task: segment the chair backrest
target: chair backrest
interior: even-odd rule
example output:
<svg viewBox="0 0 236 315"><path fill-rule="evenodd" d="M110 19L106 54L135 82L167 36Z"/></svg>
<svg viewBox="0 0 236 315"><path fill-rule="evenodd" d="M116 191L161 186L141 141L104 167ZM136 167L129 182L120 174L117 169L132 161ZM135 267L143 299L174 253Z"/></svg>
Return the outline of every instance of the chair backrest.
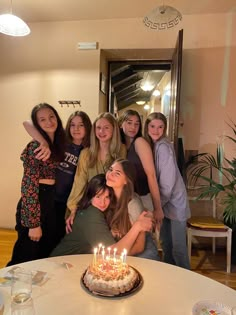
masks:
<svg viewBox="0 0 236 315"><path fill-rule="evenodd" d="M194 216L200 216L204 215L209 216L213 216L215 219L216 217L216 199L215 197L211 199L212 198L207 197L197 200L195 199L198 197L192 196L188 196L188 199L190 203L190 205L191 212L195 212L191 214ZM194 209L194 211L191 210ZM198 213L196 213L197 211ZM191 202L192 200L192 203ZM191 205L192 204L192 207ZM198 211L199 209L199 212Z"/></svg>

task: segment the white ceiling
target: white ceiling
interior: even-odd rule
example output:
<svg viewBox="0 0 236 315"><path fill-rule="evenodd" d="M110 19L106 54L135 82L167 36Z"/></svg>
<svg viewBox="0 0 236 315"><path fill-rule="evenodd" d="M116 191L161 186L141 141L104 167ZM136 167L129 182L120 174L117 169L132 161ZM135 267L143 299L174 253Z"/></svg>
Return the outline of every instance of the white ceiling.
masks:
<svg viewBox="0 0 236 315"><path fill-rule="evenodd" d="M13 14L18 15L27 22L65 21L80 20L112 19L127 18L141 18L157 6L163 4L173 6L179 10L183 15L188 14L205 14L224 13L236 11L236 0L170 0L166 1L162 0L12 0L13 6ZM0 0L0 14L9 12L11 4L11 0Z"/></svg>

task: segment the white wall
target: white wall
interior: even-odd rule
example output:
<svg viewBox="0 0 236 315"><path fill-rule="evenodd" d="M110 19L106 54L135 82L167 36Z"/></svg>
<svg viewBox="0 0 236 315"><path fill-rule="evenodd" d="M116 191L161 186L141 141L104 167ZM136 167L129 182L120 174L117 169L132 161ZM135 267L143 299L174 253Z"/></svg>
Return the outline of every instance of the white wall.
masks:
<svg viewBox="0 0 236 315"><path fill-rule="evenodd" d="M55 106L65 122L73 108L61 108L57 102L64 99L70 99L81 100L81 109L87 112L93 121L99 111L99 90L100 50L90 51L77 51L76 46L78 41L98 41L100 49L149 49L174 48L178 29L161 32L152 31L144 27L141 19L126 19L122 20L84 21L49 23L35 23L30 25L32 34L24 38L14 38L0 34L0 94L1 98L0 135L0 143L2 150L0 161L1 168L0 191L1 204L0 211L0 227L14 227L16 203L20 196L20 184L22 173L22 165L19 159L20 154L29 139L22 127L22 121L28 118L32 107L40 102L45 101ZM184 56L182 90L182 108L184 121L183 134L188 134L185 140L187 148L192 149L215 144L215 136L224 131L224 122L220 123L227 113L230 117L235 117L235 74L236 64L235 51L236 47L235 24L235 15L219 15L185 16L181 26L184 30ZM211 117L216 105L213 122Z"/></svg>

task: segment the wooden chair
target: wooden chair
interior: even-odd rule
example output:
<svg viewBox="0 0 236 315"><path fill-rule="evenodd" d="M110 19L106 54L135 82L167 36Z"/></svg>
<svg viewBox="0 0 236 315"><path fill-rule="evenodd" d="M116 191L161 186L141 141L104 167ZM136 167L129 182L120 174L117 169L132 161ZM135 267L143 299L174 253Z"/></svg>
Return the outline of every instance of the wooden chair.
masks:
<svg viewBox="0 0 236 315"><path fill-rule="evenodd" d="M214 255L215 253L216 245L215 238L220 238L224 237L227 238L227 247L226 249L227 253L226 257L227 263L227 273L231 273L231 251L232 233L232 229L224 225L221 221L216 218L216 202L215 198L210 201L212 201L212 217L206 216L193 217L188 220L187 232L188 246L188 255L191 262L191 258L192 238L194 236L207 237L212 238L212 251ZM189 197L189 200L195 200L197 197ZM209 198L204 198L200 200L210 200Z"/></svg>

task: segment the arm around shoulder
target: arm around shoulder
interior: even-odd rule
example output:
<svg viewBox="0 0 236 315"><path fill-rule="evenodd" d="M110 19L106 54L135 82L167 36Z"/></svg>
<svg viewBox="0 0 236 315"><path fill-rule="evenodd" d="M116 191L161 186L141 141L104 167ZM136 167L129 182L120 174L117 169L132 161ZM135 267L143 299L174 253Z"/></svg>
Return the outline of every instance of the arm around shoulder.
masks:
<svg viewBox="0 0 236 315"><path fill-rule="evenodd" d="M50 157L51 153L51 151L48 143L40 133L35 127L32 122L33 121L28 120L23 122L23 125L28 134L34 139L40 143L39 147L34 151L36 159L40 160L45 161Z"/></svg>
<svg viewBox="0 0 236 315"><path fill-rule="evenodd" d="M71 192L67 201L67 206L69 210L75 212L77 208L77 205L83 194L86 186L88 182L88 155L89 153L87 148L82 150L79 158L73 184Z"/></svg>

